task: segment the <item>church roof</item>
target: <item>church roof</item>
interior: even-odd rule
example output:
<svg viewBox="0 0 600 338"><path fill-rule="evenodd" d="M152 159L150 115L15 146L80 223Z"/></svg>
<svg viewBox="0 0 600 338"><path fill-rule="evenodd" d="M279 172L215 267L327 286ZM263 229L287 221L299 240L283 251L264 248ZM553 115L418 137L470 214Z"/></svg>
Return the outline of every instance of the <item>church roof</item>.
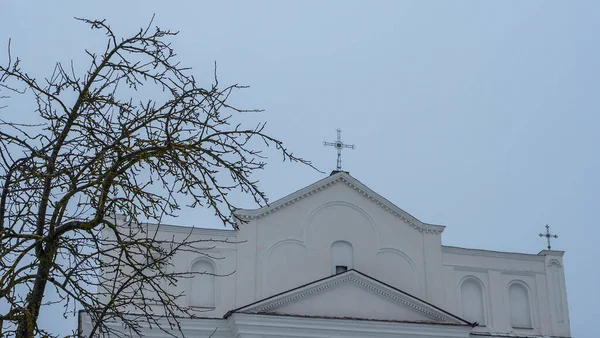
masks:
<svg viewBox="0 0 600 338"><path fill-rule="evenodd" d="M338 171L329 176L295 192L277 200L264 207L257 209L238 209L235 213L237 217L248 220L262 217L278 210L286 207L298 201L329 187L335 184L345 184L364 196L385 210L398 217L419 231L429 233L440 233L444 230L445 226L426 223L422 222L407 212L397 206L374 191L346 172Z"/></svg>
<svg viewBox="0 0 600 338"><path fill-rule="evenodd" d="M255 314L337 319L367 320L410 323L472 326L476 325L434 305L356 270L352 269L345 272L320 279L263 299L227 312L223 318L227 318L235 313ZM366 317L350 312L344 311L349 309L344 303L343 296L358 297L362 295L385 302L387 313L383 316L370 316ZM372 314L374 309L368 309L369 304L375 308L382 309L377 302L365 302L360 305L366 308L366 313ZM323 313L323 304L331 304L331 308ZM349 285L350 289L346 288L346 293L334 293L343 289ZM302 307L294 306L301 303L307 311L302 312ZM324 302L318 300L322 298L326 298Z"/></svg>

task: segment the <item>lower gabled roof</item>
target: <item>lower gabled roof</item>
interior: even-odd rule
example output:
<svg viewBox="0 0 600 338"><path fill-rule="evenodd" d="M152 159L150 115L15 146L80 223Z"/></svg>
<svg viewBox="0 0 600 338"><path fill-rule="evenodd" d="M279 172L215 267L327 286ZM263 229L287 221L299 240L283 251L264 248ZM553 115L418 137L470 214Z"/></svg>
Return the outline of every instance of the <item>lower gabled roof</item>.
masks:
<svg viewBox="0 0 600 338"><path fill-rule="evenodd" d="M356 270L349 270L342 273L326 277L277 294L227 312L223 318L227 318L235 313L280 315L313 318L328 318L383 321L471 326L476 326L476 323L472 323L421 299L369 276ZM363 300L360 304L362 312L344 304L345 298L355 298Z"/></svg>

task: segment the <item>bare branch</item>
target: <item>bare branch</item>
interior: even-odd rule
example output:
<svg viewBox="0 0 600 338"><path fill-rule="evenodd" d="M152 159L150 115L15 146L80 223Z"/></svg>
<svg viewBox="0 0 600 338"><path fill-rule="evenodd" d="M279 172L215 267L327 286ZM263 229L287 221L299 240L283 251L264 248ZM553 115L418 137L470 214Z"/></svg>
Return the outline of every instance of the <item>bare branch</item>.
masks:
<svg viewBox="0 0 600 338"><path fill-rule="evenodd" d="M241 124L240 114L261 110L238 108L229 103L230 95L247 87L236 84L220 87L215 62L213 83L207 87L200 87L189 68L181 66L168 39L178 33L154 27L153 21L130 37L119 38L105 21L75 18L93 29L104 33L107 41L101 51L86 50L90 66L84 74L77 74L72 63L67 67L57 63L49 77L38 80L21 69L20 59L13 59L8 42L8 63L0 68L0 100L7 103L8 95L29 95L35 103L40 125L0 119L0 301L8 304L7 310L0 313L0 334L22 337L53 334L37 324L41 307L62 305L66 315L82 308L93 318L93 333L124 335L109 324L118 321L131 332L140 333L141 324L156 326L167 335L180 329L179 318L195 316L195 312L179 299L182 295L169 293L167 286L202 272L177 271L170 261L180 252L205 257L216 243L228 244L232 241L199 238L191 232L183 238L166 238L157 230L165 216L175 216L183 206L211 208L224 225L237 228L236 207L230 198L231 194L247 193L259 205L266 205L267 198L252 175L266 166L264 147L273 145L286 160L312 167L311 163L293 154L278 140L265 132L265 123L247 126ZM49 301L45 295L51 287L60 299ZM127 219L126 223L115 221L115 211ZM157 224L152 231L143 219ZM157 320L157 310L165 320ZM5 103L0 109L9 109Z"/></svg>

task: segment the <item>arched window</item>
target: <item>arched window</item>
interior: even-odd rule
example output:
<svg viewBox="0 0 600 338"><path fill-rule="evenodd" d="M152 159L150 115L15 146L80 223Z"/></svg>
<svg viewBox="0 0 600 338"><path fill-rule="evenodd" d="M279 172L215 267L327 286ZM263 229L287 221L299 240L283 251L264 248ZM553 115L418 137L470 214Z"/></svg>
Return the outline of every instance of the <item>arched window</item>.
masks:
<svg viewBox="0 0 600 338"><path fill-rule="evenodd" d="M509 290L509 297L511 313L511 324L513 328L532 328L531 309L529 294L527 288L522 284L517 282L510 285Z"/></svg>
<svg viewBox="0 0 600 338"><path fill-rule="evenodd" d="M485 326L485 318L484 305L483 290L480 282L474 278L468 278L463 281L460 288L461 294L461 299L464 319L472 322L476 322Z"/></svg>
<svg viewBox="0 0 600 338"><path fill-rule="evenodd" d="M210 261L204 260L199 260L194 262L191 268L191 272L196 273L191 279L189 302L190 306L211 308L215 308L215 271L214 266Z"/></svg>
<svg viewBox="0 0 600 338"><path fill-rule="evenodd" d="M344 241L337 241L331 244L331 250L332 272L334 274L341 273L348 270L353 268L353 249L352 245L348 242Z"/></svg>

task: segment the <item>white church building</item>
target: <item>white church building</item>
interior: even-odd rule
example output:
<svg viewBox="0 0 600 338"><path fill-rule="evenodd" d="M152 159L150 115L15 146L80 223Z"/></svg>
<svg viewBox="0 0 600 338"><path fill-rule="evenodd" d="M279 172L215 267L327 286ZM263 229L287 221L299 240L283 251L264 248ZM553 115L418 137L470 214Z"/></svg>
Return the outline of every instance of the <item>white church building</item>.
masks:
<svg viewBox="0 0 600 338"><path fill-rule="evenodd" d="M325 178L259 209L238 211L237 215L244 220L238 230L192 229L192 237L226 240L237 243L215 243L209 254L217 260L182 251L172 262L180 270L214 273L227 276L200 275L171 286L173 292L186 294L180 301L198 310L196 319L182 319L182 329L188 337L242 338L277 337L371 337L379 338L496 337L570 337L570 330L562 251L546 250L533 254L479 250L441 245L444 226L424 223L390 202L344 171L337 171ZM190 227L161 225L161 234L167 237L188 236ZM80 312L79 329L84 336L91 326L90 316ZM156 337L166 336L162 331L147 329L147 336Z"/></svg>

